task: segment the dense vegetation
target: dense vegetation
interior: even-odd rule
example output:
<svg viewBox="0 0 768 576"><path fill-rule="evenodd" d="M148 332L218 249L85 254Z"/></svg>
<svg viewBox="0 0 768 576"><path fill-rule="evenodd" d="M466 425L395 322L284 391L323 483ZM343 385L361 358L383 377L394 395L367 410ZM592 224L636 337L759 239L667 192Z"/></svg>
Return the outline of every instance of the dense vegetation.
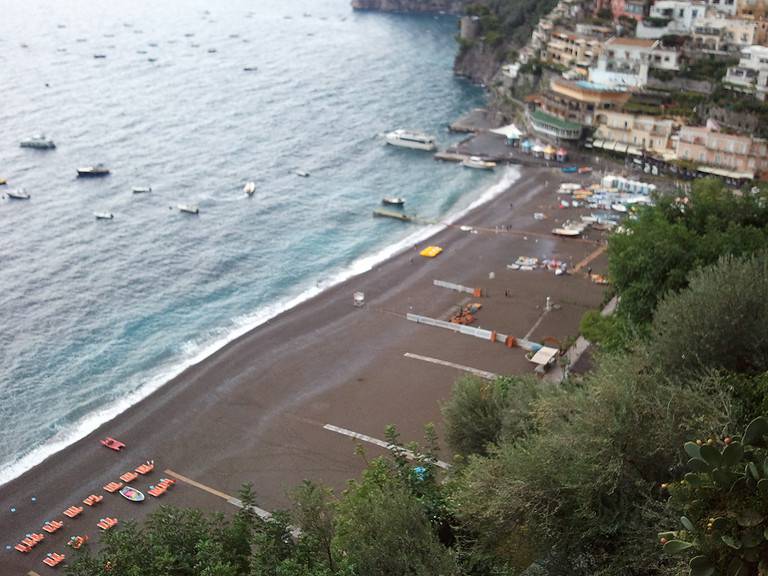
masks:
<svg viewBox="0 0 768 576"><path fill-rule="evenodd" d="M557 0L487 0L483 2L477 2L469 5L466 10L467 15L479 17L481 25L481 32L486 43L491 46L498 46L502 44L522 45L527 42L533 29L541 18L549 13L557 3Z"/></svg>
<svg viewBox="0 0 768 576"><path fill-rule="evenodd" d="M768 567L768 519L768 421L757 418L768 413L768 304L767 197L764 192L735 194L713 181L699 181L688 195L659 201L609 241L610 270L622 304L612 318L585 317L585 333L599 343L597 366L590 374L555 387L527 377L505 377L492 382L469 377L456 383L451 399L442 407L447 439L455 462L447 474L436 468L437 440L430 426L423 446L408 446L418 457L409 461L394 429L386 431L393 448L389 457L372 460L361 477L340 494L307 482L292 492L294 507L264 522L244 508L232 518L206 516L197 511L162 508L143 526L130 524L105 536L105 546L95 554L87 552L67 568L70 576L122 575L236 576L505 575L634 576L687 574L689 561L694 576L765 574ZM240 498L253 501L247 486Z"/></svg>

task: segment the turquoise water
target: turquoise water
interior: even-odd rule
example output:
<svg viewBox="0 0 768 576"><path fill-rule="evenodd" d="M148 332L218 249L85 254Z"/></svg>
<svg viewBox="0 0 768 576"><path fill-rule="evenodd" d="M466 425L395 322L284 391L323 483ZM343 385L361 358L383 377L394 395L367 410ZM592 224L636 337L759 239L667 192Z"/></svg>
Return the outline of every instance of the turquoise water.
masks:
<svg viewBox="0 0 768 576"><path fill-rule="evenodd" d="M399 223L370 217L384 195L406 196L408 211L439 220L466 207L494 182L494 176L433 161L430 154L384 147L382 133L401 126L435 133L442 148L454 139L444 127L462 112L484 102L481 91L451 76L456 21L449 17L411 17L351 12L347 0L231 0L227 2L120 0L102 4L86 1L0 0L4 32L0 39L0 176L31 193L31 201L0 201L0 484L81 436L240 333L344 277L366 269L415 230ZM57 150L46 152L18 148L19 140L41 130L57 142ZM105 179L76 180L76 166L106 163L113 173ZM199 204L200 216L187 216L171 208L180 203ZM248 199L241 188L248 179L257 182L256 194ZM116 219L96 222L93 211L112 211ZM131 186L152 186L151 194L132 195ZM297 168L312 173L308 179L295 176Z"/></svg>

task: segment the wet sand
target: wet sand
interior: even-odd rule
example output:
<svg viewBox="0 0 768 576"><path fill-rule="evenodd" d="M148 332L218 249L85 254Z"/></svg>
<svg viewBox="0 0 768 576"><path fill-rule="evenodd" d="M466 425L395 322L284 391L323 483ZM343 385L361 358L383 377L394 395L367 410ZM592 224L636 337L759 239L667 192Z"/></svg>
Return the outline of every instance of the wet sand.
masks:
<svg viewBox="0 0 768 576"><path fill-rule="evenodd" d="M531 373L533 368L522 350L406 321L408 311L445 320L461 304L476 300L484 305L474 325L523 338L541 317L547 295L558 305L529 336L533 341L551 337L562 342L577 335L581 314L600 305L603 291L580 274L557 277L546 271L519 272L505 269L518 255L559 258L576 264L599 247L595 243L554 237L549 232L566 214L556 209L556 183L568 178L555 169L521 168L521 178L503 194L464 217L458 224L484 229L476 235L452 226L425 242L279 316L228 345L79 442L54 455L0 489L0 575L50 571L40 562L49 551L67 552L66 541L73 534L86 534L97 540L96 522L105 515L139 519L162 503L225 511L236 510L225 498L236 495L243 482L253 482L258 506L271 511L288 505L287 491L306 478L340 489L363 469L365 462L354 453L355 440L323 428L326 423L381 439L386 425L396 424L404 442L421 439L424 424L433 421L441 432L440 403L448 399L453 384L463 371L403 356L407 352L501 374ZM218 491L214 494L181 481L160 500L151 498L139 505L106 493L100 487L149 458L156 460L156 471L131 484L144 491L168 469ZM65 527L26 555L5 549L53 518L65 520ZM105 495L104 503L72 521L60 513L92 493ZM485 289L482 299L432 286L434 278ZM108 434L128 444L121 454L105 449L97 441ZM441 245L445 251L432 261L418 256L418 250L429 244ZM364 290L367 304L362 309L352 306L352 293ZM383 453L380 447L364 444L369 457ZM604 255L591 265L597 273L606 265ZM546 221L533 220L534 211L550 215ZM451 460L445 450L441 459Z"/></svg>

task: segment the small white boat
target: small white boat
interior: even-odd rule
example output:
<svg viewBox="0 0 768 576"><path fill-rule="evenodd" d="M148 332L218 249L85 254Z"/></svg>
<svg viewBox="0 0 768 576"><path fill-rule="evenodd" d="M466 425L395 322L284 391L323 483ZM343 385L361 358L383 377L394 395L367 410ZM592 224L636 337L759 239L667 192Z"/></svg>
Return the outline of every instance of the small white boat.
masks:
<svg viewBox="0 0 768 576"><path fill-rule="evenodd" d="M95 212L94 215L97 220L110 220L114 219L114 214L110 212Z"/></svg>
<svg viewBox="0 0 768 576"><path fill-rule="evenodd" d="M134 194L138 194L149 193L153 190L152 189L151 187L143 187L135 186L137 187L132 187L132 193Z"/></svg>
<svg viewBox="0 0 768 576"><path fill-rule="evenodd" d="M490 161L486 161L479 157L472 156L462 161L462 165L469 168L480 169L492 170L496 167L497 163Z"/></svg>
<svg viewBox="0 0 768 576"><path fill-rule="evenodd" d="M94 54L93 57L95 59L106 59L107 55L102 53L97 53L99 54Z"/></svg>
<svg viewBox="0 0 768 576"><path fill-rule="evenodd" d="M583 232L577 229L567 228L560 227L562 228L556 228L552 230L552 234L559 236L568 237L577 237Z"/></svg>
<svg viewBox="0 0 768 576"><path fill-rule="evenodd" d="M385 136L386 143L395 146L428 151L432 151L436 149L435 138L432 136L422 132L399 129L388 133Z"/></svg>
<svg viewBox="0 0 768 576"><path fill-rule="evenodd" d="M618 203L614 203L611 205L611 209L617 212L623 213L627 213L628 209L624 204Z"/></svg>
<svg viewBox="0 0 768 576"><path fill-rule="evenodd" d="M98 164L94 166L90 166L82 167L77 169L77 173L78 177L101 177L106 176L110 174L110 170L102 164Z"/></svg>
<svg viewBox="0 0 768 576"><path fill-rule="evenodd" d="M243 68L243 71L248 72L253 72L258 71L258 68L255 66L247 66Z"/></svg>
<svg viewBox="0 0 768 576"><path fill-rule="evenodd" d="M55 149L56 147L55 143L51 139L47 138L44 134L36 134L20 142L20 147L25 148L29 148L42 150L49 149Z"/></svg>
<svg viewBox="0 0 768 576"><path fill-rule="evenodd" d="M303 177L305 178L310 176L311 175L307 172L302 170L296 170L295 173L298 176Z"/></svg>
<svg viewBox="0 0 768 576"><path fill-rule="evenodd" d="M243 190L248 196L252 196L255 192L256 188L256 184L252 181L249 181L244 185Z"/></svg>
<svg viewBox="0 0 768 576"><path fill-rule="evenodd" d="M386 205L397 206L403 206L405 202L405 199L401 197L384 197L382 200L382 204Z"/></svg>
<svg viewBox="0 0 768 576"><path fill-rule="evenodd" d="M181 213L186 213L195 215L199 215L199 210L198 206L194 205L184 204L179 204L177 207Z"/></svg>
<svg viewBox="0 0 768 576"><path fill-rule="evenodd" d="M29 200L31 196L27 193L25 189L21 188L14 190L8 190L6 193L9 199L16 200Z"/></svg>

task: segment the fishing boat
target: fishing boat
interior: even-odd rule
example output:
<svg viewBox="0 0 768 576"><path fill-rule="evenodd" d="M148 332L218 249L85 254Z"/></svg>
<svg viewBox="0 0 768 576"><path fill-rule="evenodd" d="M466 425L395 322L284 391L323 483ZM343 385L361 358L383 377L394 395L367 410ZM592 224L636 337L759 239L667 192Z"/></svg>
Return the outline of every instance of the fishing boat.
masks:
<svg viewBox="0 0 768 576"><path fill-rule="evenodd" d="M114 219L114 214L110 212L95 212L94 215L97 220L110 220Z"/></svg>
<svg viewBox="0 0 768 576"><path fill-rule="evenodd" d="M243 190L248 196L252 196L255 192L256 188L256 184L252 181L249 181L244 185Z"/></svg>
<svg viewBox="0 0 768 576"><path fill-rule="evenodd" d="M136 186L138 187L132 187L132 193L135 194L149 193L153 190L152 189L151 187L142 187Z"/></svg>
<svg viewBox="0 0 768 576"><path fill-rule="evenodd" d="M496 163L491 161L486 161L479 157L474 156L470 156L462 161L462 165L467 168L480 169L492 170L496 167Z"/></svg>
<svg viewBox="0 0 768 576"><path fill-rule="evenodd" d="M593 169L591 167L587 166L580 166L578 170L578 174L587 174L592 173Z"/></svg>
<svg viewBox="0 0 768 576"><path fill-rule="evenodd" d="M198 215L199 213L199 207L195 205L183 204L179 204L177 207L180 212L189 214Z"/></svg>
<svg viewBox="0 0 768 576"><path fill-rule="evenodd" d="M54 142L43 134L36 134L20 142L20 147L25 148L29 148L41 150L52 149L57 148Z"/></svg>
<svg viewBox="0 0 768 576"><path fill-rule="evenodd" d="M30 199L30 195L26 191L25 189L21 188L20 189L7 191L6 193L9 199L18 200L26 200Z"/></svg>
<svg viewBox="0 0 768 576"><path fill-rule="evenodd" d="M386 143L390 145L412 149L431 151L436 149L435 138L432 136L422 132L400 129L385 134Z"/></svg>
<svg viewBox="0 0 768 576"><path fill-rule="evenodd" d="M386 205L402 207L405 203L405 199L401 197L384 197L382 200L382 204Z"/></svg>
<svg viewBox="0 0 768 576"><path fill-rule="evenodd" d="M77 177L102 177L106 176L110 174L110 170L102 164L98 164L94 166L88 166L82 167L77 169Z"/></svg>
<svg viewBox="0 0 768 576"><path fill-rule="evenodd" d="M561 172L563 173L570 174L576 173L578 172L578 168L574 166L566 166L561 168Z"/></svg>
<svg viewBox="0 0 768 576"><path fill-rule="evenodd" d="M305 178L310 176L311 175L307 172L302 170L296 170L295 173L298 176L303 177Z"/></svg>
<svg viewBox="0 0 768 576"><path fill-rule="evenodd" d="M137 489L130 486L124 486L119 492L121 496L132 502L141 502L145 500L145 496L142 492Z"/></svg>

